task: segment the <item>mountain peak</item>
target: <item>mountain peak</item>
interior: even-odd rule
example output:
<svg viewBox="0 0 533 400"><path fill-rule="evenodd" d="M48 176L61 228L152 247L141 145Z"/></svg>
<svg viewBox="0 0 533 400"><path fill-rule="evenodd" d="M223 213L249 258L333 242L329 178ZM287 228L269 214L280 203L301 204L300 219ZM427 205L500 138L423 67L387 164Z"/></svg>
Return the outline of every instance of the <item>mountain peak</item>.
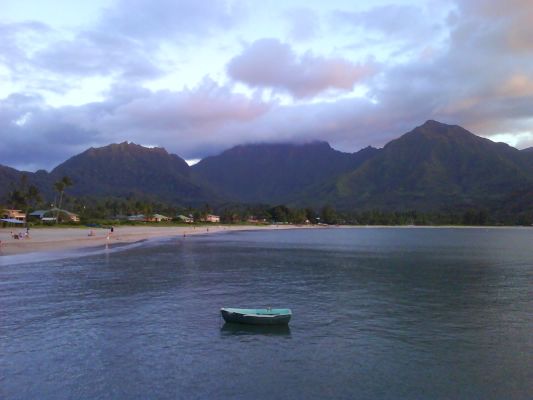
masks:
<svg viewBox="0 0 533 400"><path fill-rule="evenodd" d="M449 125L435 120L429 119L423 124L419 127L442 127L457 126L455 125Z"/></svg>
<svg viewBox="0 0 533 400"><path fill-rule="evenodd" d="M415 128L409 132L394 140L388 143L385 147L389 148L392 146L396 146L400 143L420 144L422 142L437 142L441 143L446 142L475 143L484 142L488 140L484 138L477 136L458 125L451 125L432 120L428 120L423 124Z"/></svg>
<svg viewBox="0 0 533 400"><path fill-rule="evenodd" d="M159 147L148 147L132 142L125 141L120 143L114 143L104 146L96 148L92 147L86 151L90 154L115 153L148 153L169 154L165 148Z"/></svg>

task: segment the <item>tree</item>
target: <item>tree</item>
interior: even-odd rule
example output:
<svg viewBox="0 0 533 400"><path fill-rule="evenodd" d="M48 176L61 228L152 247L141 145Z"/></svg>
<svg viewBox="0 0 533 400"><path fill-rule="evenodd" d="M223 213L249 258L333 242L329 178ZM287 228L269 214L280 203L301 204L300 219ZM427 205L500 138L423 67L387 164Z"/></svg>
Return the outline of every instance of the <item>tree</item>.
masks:
<svg viewBox="0 0 533 400"><path fill-rule="evenodd" d="M327 205L322 208L321 213L321 219L323 223L330 224L336 224L337 222L337 216L336 212L331 206Z"/></svg>
<svg viewBox="0 0 533 400"><path fill-rule="evenodd" d="M315 224L317 221L318 214L311 208L307 208L305 209L306 219L310 221L310 223Z"/></svg>
<svg viewBox="0 0 533 400"><path fill-rule="evenodd" d="M34 185L29 185L25 194L26 204L26 220L28 220L28 216L29 210L30 208L34 208L36 203L42 201L41 195L38 188Z"/></svg>
<svg viewBox="0 0 533 400"><path fill-rule="evenodd" d="M288 222L288 219L290 211L285 205L278 205L268 210L269 214L271 215L274 222Z"/></svg>
<svg viewBox="0 0 533 400"><path fill-rule="evenodd" d="M28 185L28 179L26 173L21 176L19 187L11 191L8 198L13 208L19 208L25 211L26 217L29 211L30 207L34 207L36 203L42 200L40 194L39 189L34 185Z"/></svg>
<svg viewBox="0 0 533 400"><path fill-rule="evenodd" d="M61 208L63 197L64 192L66 188L72 186L73 184L72 180L67 176L65 176L60 180L56 182L55 182L54 186L56 190L60 195L57 213L56 218L56 223L60 222L59 221L59 213Z"/></svg>

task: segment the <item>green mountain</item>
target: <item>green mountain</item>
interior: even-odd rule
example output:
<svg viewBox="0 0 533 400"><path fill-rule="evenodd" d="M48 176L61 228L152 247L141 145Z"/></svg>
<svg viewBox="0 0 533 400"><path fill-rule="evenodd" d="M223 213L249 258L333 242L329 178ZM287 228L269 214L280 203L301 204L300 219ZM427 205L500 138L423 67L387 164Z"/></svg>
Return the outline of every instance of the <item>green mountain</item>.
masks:
<svg viewBox="0 0 533 400"><path fill-rule="evenodd" d="M2 200L6 198L8 194L20 186L22 177L25 176L27 180L27 184L37 186L44 195L49 195L52 191L52 184L49 175L46 171L42 170L35 172L20 171L6 166L0 165L0 204L2 204Z"/></svg>
<svg viewBox="0 0 533 400"><path fill-rule="evenodd" d="M134 195L181 205L199 205L207 202L214 206L226 203L256 203L319 207L328 204L338 209L348 211L377 209L385 211L429 211L458 212L468 209L485 209L511 215L533 210L533 158L530 149L521 150L477 136L458 126L429 121L391 142L381 149L367 148L352 154L334 150L325 141L302 144L257 144L237 146L218 155L207 158L190 168L183 159L160 148L147 148L126 142L88 150L66 161L50 172L25 173L0 165L0 202L5 202L8 193L19 184L22 174L28 175L28 183L37 185L49 200L54 198L53 183L65 175L75 182L66 192L75 196L120 197Z"/></svg>
<svg viewBox="0 0 533 400"><path fill-rule="evenodd" d="M366 209L403 210L409 209L426 210L447 210L484 207L492 209L502 207L506 201L533 186L533 170L526 154L503 143L496 143L484 138L479 137L456 125L448 125L433 121L427 122L399 138L388 143L376 156L356 169L339 177L327 187L318 196L321 202L330 202L344 209Z"/></svg>
<svg viewBox="0 0 533 400"><path fill-rule="evenodd" d="M332 149L327 142L315 142L304 144L255 144L238 146L228 150L219 155L206 158L192 167L193 175L196 179L207 183L217 192L234 201L248 203L268 203L273 204L290 202L294 195L312 185L330 180L345 172L352 171L375 154L378 150L369 147L354 154L345 153Z"/></svg>
<svg viewBox="0 0 533 400"><path fill-rule="evenodd" d="M190 169L184 160L173 154L169 154L164 148L147 148L136 144L124 142L119 144L113 144L99 148L91 148L80 154L73 157L56 167L50 174L52 181L56 181L65 175L70 177L75 184L68 191L74 195L107 196L122 196L133 195L148 196L180 204L206 201L216 196L190 177Z"/></svg>

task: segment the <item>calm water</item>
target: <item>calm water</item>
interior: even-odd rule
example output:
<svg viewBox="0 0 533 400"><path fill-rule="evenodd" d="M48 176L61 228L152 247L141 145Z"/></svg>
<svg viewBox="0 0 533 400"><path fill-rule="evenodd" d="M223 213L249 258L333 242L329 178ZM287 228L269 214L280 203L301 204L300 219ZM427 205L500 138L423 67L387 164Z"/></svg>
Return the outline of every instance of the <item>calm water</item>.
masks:
<svg viewBox="0 0 533 400"><path fill-rule="evenodd" d="M187 237L84 256L35 262L15 257L0 259L0 399L328 399L524 399L533 397L533 229L325 229L315 230L245 232L203 237ZM290 329L247 329L224 325L219 317L219 307L274 306L293 308Z"/></svg>

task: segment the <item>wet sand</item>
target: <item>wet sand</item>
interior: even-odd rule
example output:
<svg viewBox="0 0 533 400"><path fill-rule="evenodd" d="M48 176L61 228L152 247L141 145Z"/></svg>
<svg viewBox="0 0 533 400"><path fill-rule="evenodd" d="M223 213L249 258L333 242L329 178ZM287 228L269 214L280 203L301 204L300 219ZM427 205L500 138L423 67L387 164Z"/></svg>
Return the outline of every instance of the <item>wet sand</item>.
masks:
<svg viewBox="0 0 533 400"><path fill-rule="evenodd" d="M11 233L22 233L26 230L13 228L0 228L0 255L8 255L47 251L55 251L79 249L98 246L108 244L131 243L153 238L172 237L179 237L202 234L211 234L229 231L275 229L293 229L299 227L292 225L244 226L228 226L215 225L211 226L164 226L160 227L152 226L123 226L115 227L112 234L109 229L97 228L52 228L30 229L30 238L13 239Z"/></svg>

